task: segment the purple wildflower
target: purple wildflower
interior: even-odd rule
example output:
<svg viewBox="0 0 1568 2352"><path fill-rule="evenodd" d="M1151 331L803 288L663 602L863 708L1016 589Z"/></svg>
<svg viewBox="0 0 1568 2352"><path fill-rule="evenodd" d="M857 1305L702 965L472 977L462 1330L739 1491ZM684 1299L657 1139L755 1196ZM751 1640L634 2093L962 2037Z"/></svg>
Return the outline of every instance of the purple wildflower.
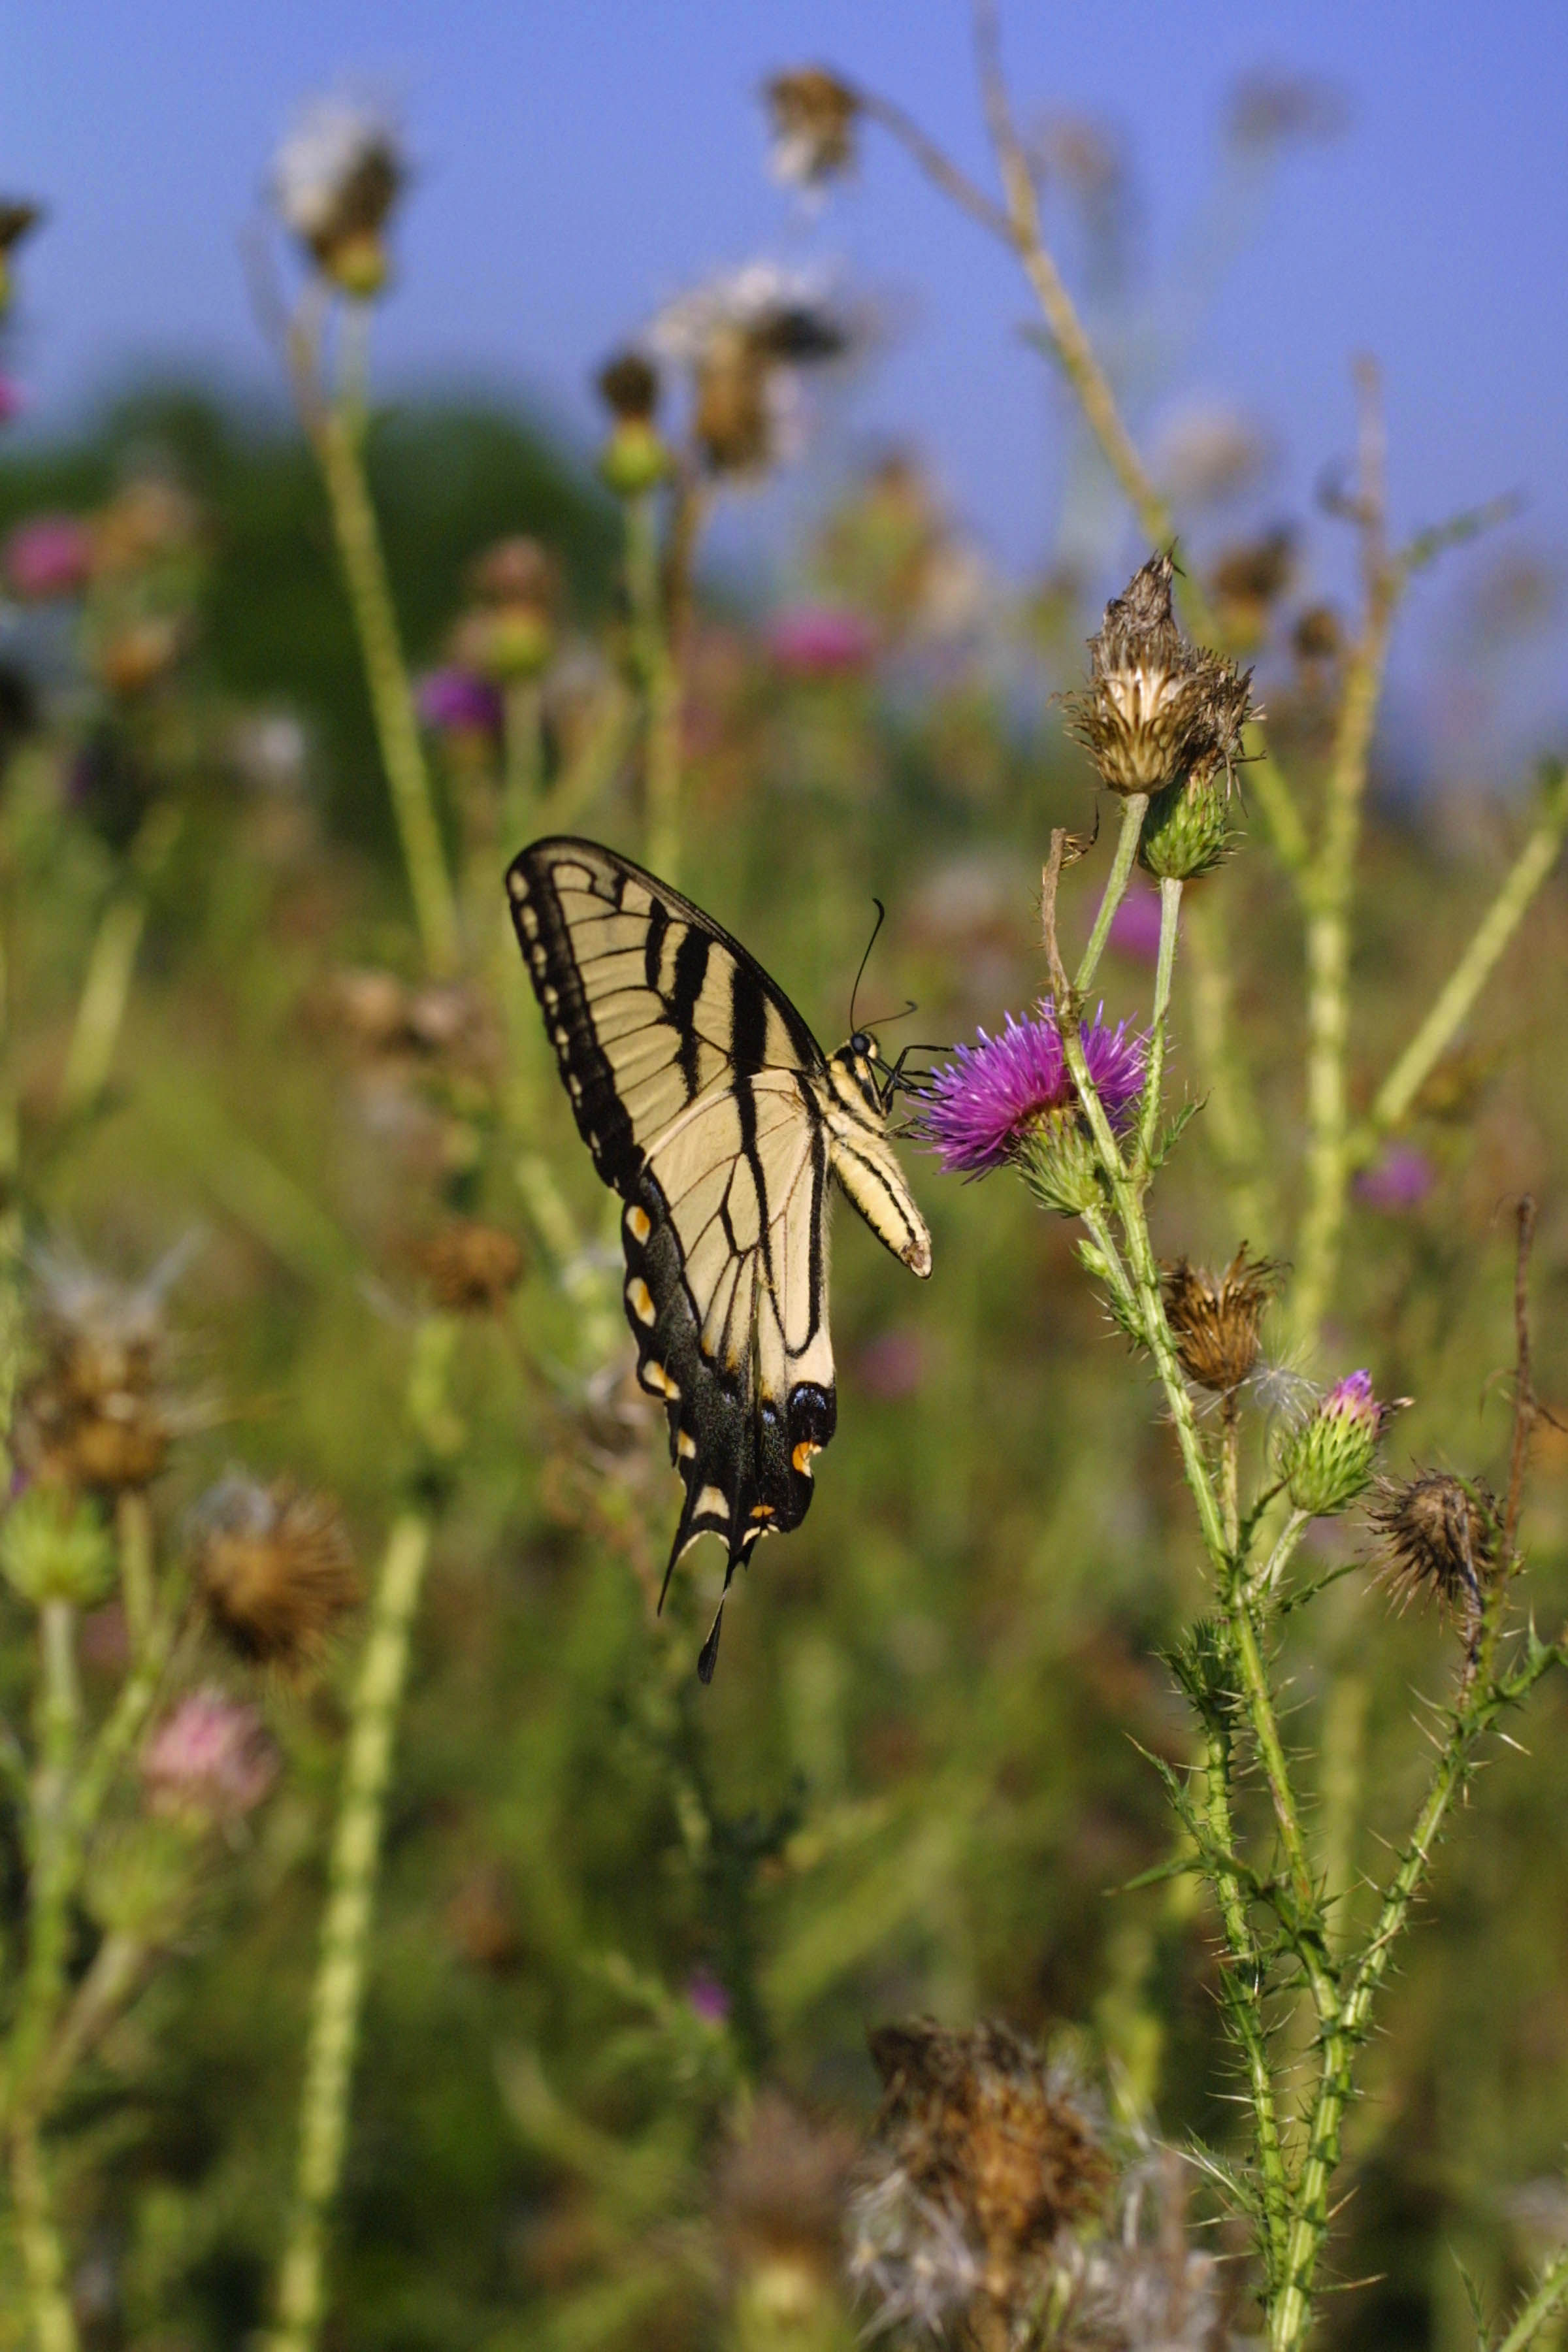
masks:
<svg viewBox="0 0 1568 2352"><path fill-rule="evenodd" d="M44 602L72 594L83 588L91 570L93 544L89 527L75 516L43 513L20 523L8 536L3 551L5 581L13 595L25 602Z"/></svg>
<svg viewBox="0 0 1568 2352"><path fill-rule="evenodd" d="M269 1792L278 1772L278 1754L255 1707L231 1700L216 1689L187 1695L153 1733L141 1757L141 1770L153 1810L201 1824L231 1822L256 1808Z"/></svg>
<svg viewBox="0 0 1568 2352"><path fill-rule="evenodd" d="M875 635L864 618L846 609L821 606L804 606L781 612L767 630L767 646L774 664L784 674L796 679L819 680L858 674L867 668L876 651Z"/></svg>
<svg viewBox="0 0 1568 2352"><path fill-rule="evenodd" d="M1133 961L1152 965L1157 961L1162 925L1161 898L1157 891L1134 887L1126 894L1113 917L1109 932L1109 946Z"/></svg>
<svg viewBox="0 0 1568 2352"><path fill-rule="evenodd" d="M977 1046L957 1045L952 1060L932 1071L924 1085L914 1132L936 1150L946 1173L984 1174L1013 1158L1049 1113L1070 1106L1075 1096L1054 1009L1042 1001L1035 1015L1020 1022L1008 1013L1003 1034L993 1038L981 1029ZM1098 1020L1081 1029L1081 1039L1090 1077L1112 1125L1120 1128L1142 1088L1145 1056L1144 1040L1121 1023L1112 1029Z"/></svg>
<svg viewBox="0 0 1568 2352"><path fill-rule="evenodd" d="M1436 1171L1428 1156L1414 1144L1393 1144L1374 1164L1363 1171L1355 1179L1353 1189L1357 1199L1367 1206L1393 1213L1416 1207L1428 1195L1436 1181Z"/></svg>
<svg viewBox="0 0 1568 2352"><path fill-rule="evenodd" d="M434 732L456 735L499 734L503 720L500 692L490 682L468 668L449 667L431 672L420 681L416 697L418 714L424 725Z"/></svg>
<svg viewBox="0 0 1568 2352"><path fill-rule="evenodd" d="M1377 1402L1369 1370L1362 1369L1342 1378L1323 1398L1320 1410L1323 1416L1334 1415L1352 1420L1381 1422L1385 1409Z"/></svg>
<svg viewBox="0 0 1568 2352"><path fill-rule="evenodd" d="M690 2009L704 2022L720 2027L727 2021L732 2006L730 1992L710 1970L700 1967L692 1972L686 1984L686 1997Z"/></svg>

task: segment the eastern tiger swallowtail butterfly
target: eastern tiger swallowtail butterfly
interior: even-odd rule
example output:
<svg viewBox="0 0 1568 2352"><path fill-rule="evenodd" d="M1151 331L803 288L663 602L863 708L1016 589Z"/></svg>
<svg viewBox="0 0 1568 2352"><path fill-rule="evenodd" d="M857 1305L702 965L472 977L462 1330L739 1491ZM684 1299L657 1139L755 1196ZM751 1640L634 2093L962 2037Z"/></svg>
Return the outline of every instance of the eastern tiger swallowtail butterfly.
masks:
<svg viewBox="0 0 1568 2352"><path fill-rule="evenodd" d="M642 1389L666 1402L672 1456L685 1496L665 1579L699 1534L721 1535L729 1551L724 1590L760 1537L798 1527L812 1500L812 1459L834 1435L837 1408L827 1301L828 1180L835 1177L879 1239L919 1276L930 1275L931 1238L898 1166L887 1132L892 1082L879 1071L876 1040L863 1031L826 1056L800 1013L742 945L670 887L607 848L576 838L547 838L524 849L507 873L512 918L576 1119L600 1177L624 1199L625 1301ZM723 1611L722 1598L698 1664L704 1682L712 1677Z"/></svg>

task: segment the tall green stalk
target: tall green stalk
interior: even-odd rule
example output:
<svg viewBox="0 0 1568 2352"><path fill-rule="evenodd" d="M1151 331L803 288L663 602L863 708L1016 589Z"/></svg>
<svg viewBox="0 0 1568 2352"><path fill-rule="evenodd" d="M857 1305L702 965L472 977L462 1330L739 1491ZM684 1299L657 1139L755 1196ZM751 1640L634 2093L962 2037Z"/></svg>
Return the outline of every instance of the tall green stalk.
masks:
<svg viewBox="0 0 1568 2352"><path fill-rule="evenodd" d="M379 743L426 964L437 975L452 971L458 961L458 940L456 904L436 814L435 800L401 644L376 516L364 471L363 426L356 409L342 397L314 410L310 428L327 493L336 542L352 603Z"/></svg>
<svg viewBox="0 0 1568 2352"><path fill-rule="evenodd" d="M375 1884L379 1867L395 1727L406 1675L411 1628L429 1552L431 1528L427 1516L411 1510L395 1523L376 1581L369 1627L352 1704L350 1737L330 1867L328 1901L312 2000L301 2112L295 2206L279 2273L279 2324L272 2339L273 2352L311 2352L322 2320L325 2232L342 2175L353 2062L362 2009Z"/></svg>

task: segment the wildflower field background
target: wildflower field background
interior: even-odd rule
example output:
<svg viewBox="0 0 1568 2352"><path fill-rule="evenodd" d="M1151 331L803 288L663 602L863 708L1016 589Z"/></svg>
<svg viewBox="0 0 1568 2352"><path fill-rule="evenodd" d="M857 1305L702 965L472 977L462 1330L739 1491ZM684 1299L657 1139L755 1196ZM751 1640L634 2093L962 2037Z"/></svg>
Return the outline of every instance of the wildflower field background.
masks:
<svg viewBox="0 0 1568 2352"><path fill-rule="evenodd" d="M714 514L790 460L808 399L852 355L855 305L763 264L628 321L603 446L558 443L500 404L379 404L360 373L397 206L397 149L353 218L283 219L284 370L300 413L153 380L73 429L0 441L3 1376L12 1499L0 1542L0 1893L14 2142L1 2332L16 2344L208 2352L281 2327L289 2351L847 2346L879 2315L843 2274L851 2185L888 2066L867 2032L929 2018L1025 2037L1079 2084L1093 2127L1158 2175L1157 2148L1237 2144L1214 1913L1192 1875L1171 1870L1162 1766L1194 1759L1167 1654L1207 1605L1159 1391L1077 1254L1077 1229L1001 1175L968 1184L913 1140L899 1147L933 1237L934 1276L917 1286L840 1203L831 1273L839 1429L807 1520L758 1549L711 1690L692 1665L718 1589L717 1547L679 1568L654 1613L679 1494L623 1326L616 1221L570 1118L507 923L501 876L524 839L584 832L662 871L745 941L831 1049L885 901L858 1018L919 1004L883 1049L996 1032L1049 988L1039 898L1053 827L1081 850L1058 902L1069 960L1089 934L1117 831L1058 698L1085 682L1084 639L1152 546L1080 438L1071 465L1108 504L1099 570L1077 551L1005 580L983 562L918 451L847 457L800 515L771 585L705 558ZM1360 1116L1437 996L1534 826L1548 827L1523 921L1407 1104L1356 1171L1321 1323L1293 1328L1282 1307L1252 1384L1261 1460L1314 1393L1360 1365L1410 1402L1383 1456L1507 1487L1515 1364L1515 1202L1536 1204L1531 1275L1536 1424L1522 1538L1536 1621L1554 1635L1568 1612L1568 880L1553 866L1561 771L1423 791L1373 731L1355 872L1351 1111ZM1552 1674L1468 1784L1363 2063L1368 2095L1351 2113L1316 2342L1350 2347L1468 2347L1568 2236L1568 1678ZM1304 919L1256 784L1237 770L1229 856L1187 887L1166 1077L1194 1108L1151 1195L1161 1259L1290 1261L1301 1247ZM1312 822L1367 676L1364 611L1325 588L1370 526L1376 391L1364 368L1324 459L1363 436L1359 492L1337 477L1310 510L1229 503L1222 446L1163 482L1190 627L1252 669L1268 745ZM1313 1521L1279 1665L1284 1731L1309 1757L1310 1836L1345 1884L1404 1833L1458 1654L1452 1614L1399 1611L1358 1509ZM1217 2260L1190 2332L1139 2333L1125 2311L1074 2342L1247 2341L1259 2326L1234 2222L1205 2226L1199 2175L1160 2191ZM1159 894L1144 876L1118 912L1088 1009L1142 1032L1159 937ZM322 1917L346 1884L366 1906L357 2053L334 2112ZM773 105L795 177L826 181L874 125L806 89ZM1473 567L1478 628L1506 634L1508 517L1465 516L1432 562ZM301 2095L313 2016L332 2194L300 2188ZM316 2231L318 2308L279 2288L279 2262ZM8 333L47 221L14 230ZM1054 165L1093 228L1099 169ZM406 1570L406 1689L395 1692L401 1628L386 1584ZM366 1702L361 1676L379 1638L392 1697Z"/></svg>

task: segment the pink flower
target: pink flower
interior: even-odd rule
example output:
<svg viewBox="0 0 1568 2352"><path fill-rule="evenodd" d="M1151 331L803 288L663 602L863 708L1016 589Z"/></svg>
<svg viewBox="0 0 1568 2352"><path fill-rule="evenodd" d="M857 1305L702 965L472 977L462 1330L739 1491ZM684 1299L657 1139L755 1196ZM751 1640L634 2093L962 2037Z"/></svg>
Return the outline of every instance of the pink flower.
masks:
<svg viewBox="0 0 1568 2352"><path fill-rule="evenodd" d="M1129 890L1113 916L1109 935L1109 946L1131 961L1152 966L1157 961L1161 929L1161 899L1158 892L1136 887Z"/></svg>
<svg viewBox="0 0 1568 2352"><path fill-rule="evenodd" d="M74 594L84 586L91 569L92 538L88 525L69 515L39 515L16 526L5 543L4 559L5 577L13 595L25 602L44 602Z"/></svg>
<svg viewBox="0 0 1568 2352"><path fill-rule="evenodd" d="M877 649L874 631L861 616L846 609L820 606L804 606L788 610L776 616L767 630L766 643L774 665L785 675L799 680L819 680L861 674L871 664Z"/></svg>
<svg viewBox="0 0 1568 2352"><path fill-rule="evenodd" d="M1353 1182L1354 1196L1365 1205L1392 1213L1415 1208L1429 1194L1436 1181L1436 1171L1430 1160L1417 1146L1406 1143L1391 1145L1377 1161L1359 1173Z"/></svg>
<svg viewBox="0 0 1568 2352"><path fill-rule="evenodd" d="M1076 1097L1054 1011L1043 1002L1035 1015L1021 1022L1009 1013L1002 1034L991 1038L981 1029L977 1046L957 1045L950 1061L937 1066L918 1087L920 1108L910 1131L935 1149L945 1171L978 1176L1003 1165L1021 1150L1049 1113L1068 1108ZM1122 1024L1113 1029L1097 1020L1082 1026L1081 1038L1089 1077L1113 1127L1123 1122L1143 1087L1145 1041Z"/></svg>
<svg viewBox="0 0 1568 2352"><path fill-rule="evenodd" d="M503 717L500 695L493 684L475 672L458 667L449 667L428 673L417 687L416 700L420 720L435 733L455 735L500 735Z"/></svg>
<svg viewBox="0 0 1568 2352"><path fill-rule="evenodd" d="M255 1809L269 1792L279 1769L277 1752L255 1707L232 1700L212 1688L185 1696L152 1733L141 1757L141 1769L152 1810L205 1824L230 1823Z"/></svg>
<svg viewBox="0 0 1568 2352"><path fill-rule="evenodd" d="M731 1994L720 1980L706 1968L699 1968L693 1971L687 1982L686 1994L689 2005L696 2015L710 2025L721 2026L727 2021L732 2006Z"/></svg>

